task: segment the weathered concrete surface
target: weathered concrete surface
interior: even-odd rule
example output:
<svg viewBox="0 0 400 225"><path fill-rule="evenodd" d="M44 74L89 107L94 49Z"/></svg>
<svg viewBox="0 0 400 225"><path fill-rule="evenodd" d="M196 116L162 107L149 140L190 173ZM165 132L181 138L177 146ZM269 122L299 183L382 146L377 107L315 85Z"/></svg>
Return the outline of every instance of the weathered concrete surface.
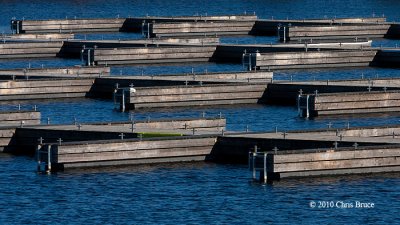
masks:
<svg viewBox="0 0 400 225"><path fill-rule="evenodd" d="M266 103L273 104L282 104L295 105L300 91L304 94L310 94L315 93L316 90L319 93L328 93L351 92L361 92L370 90L373 91L381 91L385 89L390 90L397 90L400 84L400 80L396 78L376 78L374 79L365 79L343 80L312 81L296 82L286 82L288 81L269 83L267 89L267 90L263 99Z"/></svg>
<svg viewBox="0 0 400 225"><path fill-rule="evenodd" d="M40 124L41 113L37 111L29 111L23 110L21 111L0 111L0 127L3 126L12 126L31 125L35 125Z"/></svg>
<svg viewBox="0 0 400 225"><path fill-rule="evenodd" d="M352 147L356 142L358 146L375 146L382 145L399 144L400 142L399 136L382 136L378 137L354 136L346 136L345 130L336 131L335 129L329 132L319 131L321 132L286 132L256 133L232 134L225 134L225 136L218 137L218 141L209 157L210 160L228 162L232 162L247 163L248 156L248 152L253 150L256 145L260 151L270 151L276 147L280 150L318 149L323 148L333 148L336 141L338 147Z"/></svg>
<svg viewBox="0 0 400 225"><path fill-rule="evenodd" d="M155 23L149 24L148 30L151 37L159 37L200 36L210 36L233 35L246 35L250 33L256 21L243 21L237 20L235 21L213 22L205 22L201 21L197 22L163 23Z"/></svg>
<svg viewBox="0 0 400 225"><path fill-rule="evenodd" d="M281 41L287 41L305 39L343 39L351 37L355 38L364 37L372 38L375 37L385 37L389 30L391 26L391 24L384 23L386 24L366 24L348 25L350 24L342 25L315 26L293 26L295 27L284 26L279 28L279 35Z"/></svg>
<svg viewBox="0 0 400 225"><path fill-rule="evenodd" d="M121 31L128 32L141 32L144 23L153 22L159 23L162 22L194 22L202 20L215 21L247 20L251 20L255 21L257 17L253 15L232 15L210 16L199 16L191 16L169 17L144 17L122 18L113 18L91 19L61 19L39 20L12 20L11 22L13 30L17 33L61 33L104 32L117 32Z"/></svg>
<svg viewBox="0 0 400 225"><path fill-rule="evenodd" d="M193 46L214 46L219 44L219 37L182 37L178 38L156 38L133 40L73 40L65 41L58 55L63 57L74 58L80 58L82 49L87 48L113 48L111 49L120 48L134 48L157 47L162 46L166 47Z"/></svg>
<svg viewBox="0 0 400 225"><path fill-rule="evenodd" d="M270 53L254 54L254 56L251 63L252 67L263 70L288 69L320 68L341 67L369 66L373 60L377 52L376 50L340 50L338 51L323 51L317 52L313 51L297 52L288 52Z"/></svg>
<svg viewBox="0 0 400 225"><path fill-rule="evenodd" d="M63 42L61 41L40 41L32 42L22 41L20 42L10 42L0 43L0 59L5 59L28 58L43 58L56 57L61 49Z"/></svg>
<svg viewBox="0 0 400 225"><path fill-rule="evenodd" d="M292 26L308 26L323 25L327 25L354 24L352 25L358 24L362 25L363 24L373 24L382 23L386 22L386 18L382 17L372 17L370 18L337 18L325 19L327 18L321 19L307 19L299 20L287 19L283 20L275 19L261 19L257 20L253 29L254 32L259 35L278 35L278 27L287 26L291 25Z"/></svg>
<svg viewBox="0 0 400 225"><path fill-rule="evenodd" d="M4 36L4 39L7 40L50 40L59 39L63 40L74 39L75 34L71 34L63 33L65 34L56 33L52 33L50 34L18 34L8 35Z"/></svg>
<svg viewBox="0 0 400 225"><path fill-rule="evenodd" d="M379 146L356 148L320 149L308 150L284 151L276 151L278 152L269 151L265 153L255 153L254 163L259 169L265 160L267 165L264 173L267 175L267 179L271 181L285 177L308 176L328 175L347 174L361 173L382 172L391 172L400 171L400 146Z"/></svg>
<svg viewBox="0 0 400 225"><path fill-rule="evenodd" d="M267 84L257 83L240 83L236 84L232 83L233 84L185 86L159 87L137 88L135 93L126 91L126 96L130 96L125 101L127 110L128 109L151 108L156 107L190 106L224 105L231 104L252 104L257 103L264 93Z"/></svg>
<svg viewBox="0 0 400 225"><path fill-rule="evenodd" d="M399 91L381 91L367 92L358 92L319 94L303 95L299 96L298 105L299 109L302 111L300 116L307 117L312 117L328 115L355 114L370 113L397 112L400 108L400 95Z"/></svg>
<svg viewBox="0 0 400 225"><path fill-rule="evenodd" d="M95 79L88 78L66 79L60 79L51 79L29 80L5 81L0 81L0 101L30 100L35 99L49 99L60 98L81 97L85 97L89 91Z"/></svg>
<svg viewBox="0 0 400 225"><path fill-rule="evenodd" d="M184 161L203 160L210 152L216 140L216 136L194 136L192 137L156 138L140 140L139 139L123 140L86 142L66 143L62 145L56 144L51 144L51 158L52 166L55 170L74 167L101 166L127 164L140 164L152 162L152 163L174 161ZM47 150L47 144L42 147L43 151ZM43 161L47 160L47 157L42 157Z"/></svg>
<svg viewBox="0 0 400 225"><path fill-rule="evenodd" d="M273 77L273 73L264 71L260 72L254 72L235 72L225 73L221 72L203 73L179 74L174 75L140 76L125 76L96 78L95 82L90 92L96 97L111 98L117 84L121 88L127 88L132 84L135 88L140 87L165 86L175 86L187 84L190 85L197 85L201 82L204 84L238 83L260 83L264 82L267 83L272 81Z"/></svg>
<svg viewBox="0 0 400 225"><path fill-rule="evenodd" d="M75 78L84 77L101 77L110 75L110 67L96 66L88 67L74 66L76 67L52 68L33 68L11 69L0 69L0 79L10 79L15 78L19 79L20 78L24 79L32 77L37 78L68 78L77 77Z"/></svg>
<svg viewBox="0 0 400 225"><path fill-rule="evenodd" d="M84 50L84 54L83 59L86 60L90 58L91 64L94 63L97 65L102 65L135 64L160 63L191 62L197 62L201 61L204 62L210 61L215 51L215 47L188 46L174 47L163 47L161 47L130 48L104 49L100 48L94 49L88 49ZM93 57L86 56L91 53L88 51L94 51Z"/></svg>
<svg viewBox="0 0 400 225"><path fill-rule="evenodd" d="M338 42L325 42L303 43L272 44L244 44L246 45L238 44L218 44L215 52L213 60L220 62L235 62L239 63L242 62L244 53L264 53L287 52L306 52L306 48L308 51L327 50L336 50L363 49L361 48L367 49L371 47L372 41L364 40L361 39L357 40L345 40Z"/></svg>

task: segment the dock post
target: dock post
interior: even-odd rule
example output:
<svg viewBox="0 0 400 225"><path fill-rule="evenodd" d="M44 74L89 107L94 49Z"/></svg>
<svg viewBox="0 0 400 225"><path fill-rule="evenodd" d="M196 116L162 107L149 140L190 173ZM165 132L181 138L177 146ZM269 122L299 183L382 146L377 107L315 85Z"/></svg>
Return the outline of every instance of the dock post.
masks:
<svg viewBox="0 0 400 225"><path fill-rule="evenodd" d="M253 174L253 178L255 181L256 177L256 166L255 162L256 162L257 149L257 145L255 145L254 148L254 152L252 154L253 157L252 158Z"/></svg>
<svg viewBox="0 0 400 225"><path fill-rule="evenodd" d="M90 49L88 49L88 54L87 59L88 57L87 62L88 60L87 65L87 66L91 66L90 57Z"/></svg>
<svg viewBox="0 0 400 225"><path fill-rule="evenodd" d="M309 118L309 97L311 96L307 95L306 102L306 118Z"/></svg>
<svg viewBox="0 0 400 225"><path fill-rule="evenodd" d="M267 153L264 153L263 158L263 178L262 182L266 183L267 181Z"/></svg>
<svg viewBox="0 0 400 225"><path fill-rule="evenodd" d="M285 44L286 42L286 26L284 26L283 29L283 40Z"/></svg>
<svg viewBox="0 0 400 225"><path fill-rule="evenodd" d="M48 145L47 148L47 155L48 153L47 157L48 156L47 160L48 160L47 164L47 168L46 172L49 173L51 173L51 167L52 167L51 163L52 165L51 160L51 145Z"/></svg>
<svg viewBox="0 0 400 225"><path fill-rule="evenodd" d="M248 54L249 65L248 63L249 66L248 69L250 71L252 71L252 65L251 58L251 54Z"/></svg>
<svg viewBox="0 0 400 225"><path fill-rule="evenodd" d="M122 91L121 107L121 111L124 112L125 112L125 93L124 89L121 89Z"/></svg>
<svg viewBox="0 0 400 225"><path fill-rule="evenodd" d="M40 154L41 144L38 144L37 146L36 153L37 167L37 171L40 172L41 164L41 159Z"/></svg>

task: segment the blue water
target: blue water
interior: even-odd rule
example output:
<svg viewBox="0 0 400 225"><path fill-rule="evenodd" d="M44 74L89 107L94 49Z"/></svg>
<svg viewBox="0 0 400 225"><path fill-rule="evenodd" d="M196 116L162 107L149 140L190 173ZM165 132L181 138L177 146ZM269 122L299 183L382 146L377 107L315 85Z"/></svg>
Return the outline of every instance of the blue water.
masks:
<svg viewBox="0 0 400 225"><path fill-rule="evenodd" d="M30 158L0 154L0 224L216 224L267 224L271 223L290 224L396 224L400 219L399 173L323 178L289 179L269 185L262 185L250 182L246 166L205 163L191 163L68 171L47 176L35 174L35 162ZM120 0L55 1L44 0L32 1L0 1L0 32L9 33L9 20L13 17L26 19L108 17L120 17L152 15L159 16L206 14L234 14L255 11L260 18L308 18L369 16L385 14L389 21L400 21L400 4L394 0L357 0L351 1L339 0L321 1L314 0L290 1L256 0L243 1L237 0L201 0L185 1L181 0L157 1ZM356 117L320 118L313 120L298 118L296 108L261 105L243 105L231 107L182 108L141 111L134 112L135 120L144 119L198 117L203 111L210 117L217 116L221 112L227 119L228 129L232 131L244 131L248 125L250 131L270 131L276 129L285 131L327 127L330 122L337 128L346 127L348 122L353 126L400 124L400 116L392 115ZM42 122L66 124L73 122L75 117L79 122L117 121L128 121L129 114L116 111L111 101L88 99L41 101L22 103L22 109L32 108L35 104L42 113ZM333 69L332 70L280 71L274 74L276 80L323 80L398 77L400 70L376 68ZM236 64L189 63L181 65L134 66L112 67L113 76L125 75L189 73L193 72L241 71L243 66ZM0 61L0 68L53 67L78 65L80 60L51 59ZM358 201L374 203L376 208L368 209L309 208L310 201L321 201L354 203ZM220 39L224 43L275 43L276 37L237 37ZM86 38L137 39L141 34L88 34ZM399 41L382 39L375 41L374 46L400 46ZM18 105L1 103L0 110L17 109Z"/></svg>

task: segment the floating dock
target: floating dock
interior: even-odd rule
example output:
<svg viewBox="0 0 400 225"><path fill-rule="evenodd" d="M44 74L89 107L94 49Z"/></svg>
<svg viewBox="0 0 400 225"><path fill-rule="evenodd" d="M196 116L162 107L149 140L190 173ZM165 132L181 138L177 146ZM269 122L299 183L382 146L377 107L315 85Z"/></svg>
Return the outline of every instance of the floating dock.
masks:
<svg viewBox="0 0 400 225"><path fill-rule="evenodd" d="M253 173L253 179L257 179L256 174L258 170L260 174L259 179L263 182L270 182L288 177L303 177L327 175L357 174L362 173L387 172L400 172L400 145L393 146L353 147L352 148L320 149L310 150L312 149L289 151L281 151L253 152L249 153L249 165L250 169Z"/></svg>
<svg viewBox="0 0 400 225"><path fill-rule="evenodd" d="M219 22L207 21L190 22L172 23L154 23L148 24L148 36L153 37L174 37L197 36L213 36L217 37L219 36L246 35L250 34L253 28L255 21L231 21L223 21Z"/></svg>
<svg viewBox="0 0 400 225"><path fill-rule="evenodd" d="M15 101L41 99L71 98L81 97L85 97L90 90L95 79L89 78L63 79L59 78L57 79L14 80L0 81L0 101Z"/></svg>
<svg viewBox="0 0 400 225"><path fill-rule="evenodd" d="M360 50L339 50L331 51L327 50L319 51L306 51L303 52L285 52L263 53L253 53L245 54L243 57L248 60L248 64L250 64L253 69L262 70L291 69L300 69L323 68L346 67L356 67L369 66L374 59L378 51L372 49Z"/></svg>
<svg viewBox="0 0 400 225"><path fill-rule="evenodd" d="M41 114L41 113L37 111L20 110L18 111L0 111L0 126L18 126L31 125L35 125L40 124Z"/></svg>
<svg viewBox="0 0 400 225"><path fill-rule="evenodd" d="M13 32L18 33L76 33L99 32L141 32L143 28L145 28L147 23L176 22L218 21L245 20L256 20L258 16L252 15L230 15L214 16L200 15L198 16L161 17L141 17L119 18L104 18L82 19L76 18L70 19L36 20L12 20L11 24Z"/></svg>
<svg viewBox="0 0 400 225"><path fill-rule="evenodd" d="M134 92L130 89L124 90L123 94L120 101L121 107L123 109L158 108L161 107L181 107L198 106L221 105L244 104L254 104L258 103L264 94L266 87L266 83L232 83L228 84L217 84L178 86L162 87L156 87L136 88Z"/></svg>
<svg viewBox="0 0 400 225"><path fill-rule="evenodd" d="M84 49L83 56L82 56L86 63L86 65L111 65L134 64L157 63L167 63L190 62L209 62L215 51L216 47L189 46L173 47L163 47L159 47L129 48L105 49L107 48L88 49Z"/></svg>
<svg viewBox="0 0 400 225"><path fill-rule="evenodd" d="M63 45L63 41L27 41L11 42L10 41L6 42L0 43L0 59L8 59L31 58L49 58L56 57L60 50Z"/></svg>
<svg viewBox="0 0 400 225"><path fill-rule="evenodd" d="M285 42L289 41L306 40L331 39L336 40L354 38L360 38L364 37L371 38L382 38L386 37L395 38L399 38L400 36L396 35L400 32L395 30L398 26L387 23L379 24L371 24L364 24L348 25L350 24L342 25L315 26L283 26L279 28L279 37L281 41Z"/></svg>
<svg viewBox="0 0 400 225"><path fill-rule="evenodd" d="M355 114L361 114L398 112L400 108L400 92L398 90L394 91L353 92L314 94L299 95L298 100L298 105L299 115L302 117L312 117L332 115Z"/></svg>
<svg viewBox="0 0 400 225"><path fill-rule="evenodd" d="M110 67L98 66L85 67L77 66L72 67L54 68L30 68L8 69L0 69L0 79L4 80L11 79L23 79L27 80L30 78L69 78L92 77L102 77L110 75Z"/></svg>

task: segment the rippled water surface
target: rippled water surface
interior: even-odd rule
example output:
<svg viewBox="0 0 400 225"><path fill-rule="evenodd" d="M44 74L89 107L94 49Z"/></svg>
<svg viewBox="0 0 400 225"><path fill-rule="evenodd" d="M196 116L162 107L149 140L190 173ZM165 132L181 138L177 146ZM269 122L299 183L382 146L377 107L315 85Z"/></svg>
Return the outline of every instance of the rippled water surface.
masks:
<svg viewBox="0 0 400 225"><path fill-rule="evenodd" d="M272 223L293 224L397 224L400 219L400 174L384 174L322 178L288 179L268 186L250 182L250 174L246 166L205 163L189 163L88 170L76 170L50 175L40 175L35 172L36 165L32 158L0 154L0 224L222 224L268 224ZM9 22L12 17L20 19L73 18L123 17L151 15L160 16L206 14L220 14L255 13L261 18L319 18L380 16L384 14L391 21L400 21L400 3L395 0L356 0L352 1L338 0L325 1L309 0L276 1L270 0L199 0L185 1L181 0L157 1L122 0L52 1L45 0L31 1L24 0L18 1L0 1L0 32L9 33ZM400 115L384 115L359 117L320 118L313 120L306 120L298 117L296 108L264 105L242 105L231 107L186 108L139 111L134 114L135 119L156 118L198 117L204 111L209 116L217 116L220 111L227 118L228 130L243 131L248 126L251 131L290 130L322 128L332 121L334 127L355 126L400 124ZM22 103L22 108L31 108L35 104L42 113L42 122L61 123L71 123L75 117L81 122L110 121L128 121L129 114L116 111L111 101L88 99L69 100L43 101ZM376 68L352 68L348 69L294 71L280 71L275 74L275 80L321 80L398 77L400 70ZM134 66L112 67L112 75L170 74L179 73L229 71L242 71L242 66L238 64L189 63L180 65ZM54 59L0 61L0 68L51 67L79 65L79 60ZM276 43L276 37L237 37L220 39L225 43ZM140 38L138 34L91 34L77 36L84 39L107 38L117 39ZM351 208L337 208L336 204L341 202L355 205L356 201L374 203L375 207L371 209ZM400 46L399 40L380 39L374 42L373 46ZM335 203L335 207L327 208L310 207L310 201ZM17 104L0 104L0 110L17 109Z"/></svg>

